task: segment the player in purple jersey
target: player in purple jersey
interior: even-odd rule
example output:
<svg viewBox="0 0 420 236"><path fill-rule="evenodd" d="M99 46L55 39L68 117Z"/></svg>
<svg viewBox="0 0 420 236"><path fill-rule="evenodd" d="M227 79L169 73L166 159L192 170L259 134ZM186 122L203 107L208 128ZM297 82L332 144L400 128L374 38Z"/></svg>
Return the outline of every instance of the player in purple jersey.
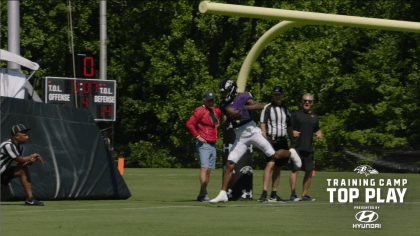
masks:
<svg viewBox="0 0 420 236"><path fill-rule="evenodd" d="M220 95L223 100L220 102L219 107L227 119L227 124L231 122L236 134L236 139L230 150L224 174L221 191L218 196L210 201L211 203L226 202L229 200L226 192L229 183L232 177L233 170L236 164L245 153L248 145L252 144L260 149L269 157L273 159L278 159L291 157L296 166L301 166L301 159L297 156L291 156L291 153L287 150L282 149L275 151L269 142L263 137L261 130L257 127L255 122L250 118L249 110L261 110L265 107L253 99L252 94L248 92L237 95L237 84L232 79L224 79L219 85L219 91Z"/></svg>

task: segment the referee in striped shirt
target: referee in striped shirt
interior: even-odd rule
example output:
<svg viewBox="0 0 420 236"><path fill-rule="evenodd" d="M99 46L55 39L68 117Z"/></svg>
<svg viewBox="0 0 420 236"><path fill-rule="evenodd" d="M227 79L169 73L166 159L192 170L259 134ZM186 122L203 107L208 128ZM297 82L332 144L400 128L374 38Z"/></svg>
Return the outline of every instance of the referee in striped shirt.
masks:
<svg viewBox="0 0 420 236"><path fill-rule="evenodd" d="M24 205L43 206L44 204L36 200L32 194L31 183L29 172L26 166L31 164L37 160L37 156L39 156L42 165L43 163L42 158L36 153L24 157L22 156L24 147L22 146L27 143L28 138L29 138L27 133L31 129L27 129L23 124L19 124L12 127L12 138L0 144L0 162L1 184L4 185L8 185L11 180L16 177L19 177L22 185L25 191L27 197ZM15 161L19 164L16 166L10 165Z"/></svg>
<svg viewBox="0 0 420 236"><path fill-rule="evenodd" d="M260 127L264 137L270 142L276 151L280 149L289 150L286 135L287 133L292 142L293 140L293 129L291 123L291 114L288 108L281 104L284 95L283 88L279 86L275 86L273 90L273 101L265 106L261 113L260 122ZM277 188L280 178L280 173L281 167L287 164L290 158L285 158L274 161L273 159L267 158L267 162L263 176L263 192L258 202L267 202L267 191L270 179L271 171L273 171L272 180L272 191L268 202L279 202L283 203L286 202L277 195Z"/></svg>

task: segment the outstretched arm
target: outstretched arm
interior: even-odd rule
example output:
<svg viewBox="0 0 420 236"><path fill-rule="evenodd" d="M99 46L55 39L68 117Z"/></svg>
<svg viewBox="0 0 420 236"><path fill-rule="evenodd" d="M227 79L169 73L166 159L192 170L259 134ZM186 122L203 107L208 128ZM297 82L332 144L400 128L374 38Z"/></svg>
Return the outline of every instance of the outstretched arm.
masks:
<svg viewBox="0 0 420 236"><path fill-rule="evenodd" d="M261 110L265 107L263 105L256 101L252 99L248 99L246 104L248 105L245 106L245 110Z"/></svg>
<svg viewBox="0 0 420 236"><path fill-rule="evenodd" d="M43 160L41 156L39 154L35 153L28 156L23 157L21 156L16 159L17 163L18 161L18 166L24 166L29 165L33 163L38 160L40 160L40 161L43 166Z"/></svg>

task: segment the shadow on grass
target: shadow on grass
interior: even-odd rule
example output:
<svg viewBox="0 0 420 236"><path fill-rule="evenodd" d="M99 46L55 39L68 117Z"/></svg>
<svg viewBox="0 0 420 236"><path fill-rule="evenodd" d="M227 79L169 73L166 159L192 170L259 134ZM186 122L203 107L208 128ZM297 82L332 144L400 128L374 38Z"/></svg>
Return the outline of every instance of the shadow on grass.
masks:
<svg viewBox="0 0 420 236"><path fill-rule="evenodd" d="M1 202L1 207L9 206L10 204L10 206L15 205L20 205L25 206L25 202Z"/></svg>
<svg viewBox="0 0 420 236"><path fill-rule="evenodd" d="M147 199L145 200L133 200L131 201L140 202L160 202L164 203L177 202L195 202L199 203L199 201L190 199L186 200L167 200L169 201L163 200L159 200L151 201Z"/></svg>

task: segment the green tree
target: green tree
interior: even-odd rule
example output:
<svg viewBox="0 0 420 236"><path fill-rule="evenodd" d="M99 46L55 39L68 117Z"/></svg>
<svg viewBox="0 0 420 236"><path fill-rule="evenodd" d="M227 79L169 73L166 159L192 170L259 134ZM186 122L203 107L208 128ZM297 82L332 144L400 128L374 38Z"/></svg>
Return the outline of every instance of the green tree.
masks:
<svg viewBox="0 0 420 236"><path fill-rule="evenodd" d="M130 156L129 161L133 166L176 167L197 167L194 141L184 124L195 108L202 104L202 94L207 91L217 92L218 83L226 77L236 79L246 55L257 40L268 30L280 22L266 20L203 14L198 11L199 0L166 1L156 0L141 1L121 0L107 0L108 52L108 79L117 80L117 115L115 141L118 145L117 155ZM321 126L325 139L315 142L315 146L321 149L316 159L326 163L336 156L325 148L341 144L378 146L404 149L419 148L420 121L417 115L420 86L418 58L420 34L323 25L308 25L294 28L277 37L263 51L253 67L247 83L247 90L252 92L256 100L264 104L271 100L271 88L278 84L285 89L286 95L284 102L292 111L301 108L301 96L309 91L315 98L314 110L321 118ZM21 55L40 64L41 68L35 78L39 81L42 76L64 76L64 57L70 51L67 1L58 0L38 1L20 1L21 18ZM226 0L217 2L242 5L411 21L420 22L417 10L420 6L417 1L403 0L353 1L349 0L337 1L322 0L312 1L299 0L293 1ZM75 51L99 56L99 1L72 0L72 19ZM1 1L1 48L7 49L7 1ZM256 159L264 158L261 153L255 153ZM216 146L221 150L221 139Z"/></svg>

